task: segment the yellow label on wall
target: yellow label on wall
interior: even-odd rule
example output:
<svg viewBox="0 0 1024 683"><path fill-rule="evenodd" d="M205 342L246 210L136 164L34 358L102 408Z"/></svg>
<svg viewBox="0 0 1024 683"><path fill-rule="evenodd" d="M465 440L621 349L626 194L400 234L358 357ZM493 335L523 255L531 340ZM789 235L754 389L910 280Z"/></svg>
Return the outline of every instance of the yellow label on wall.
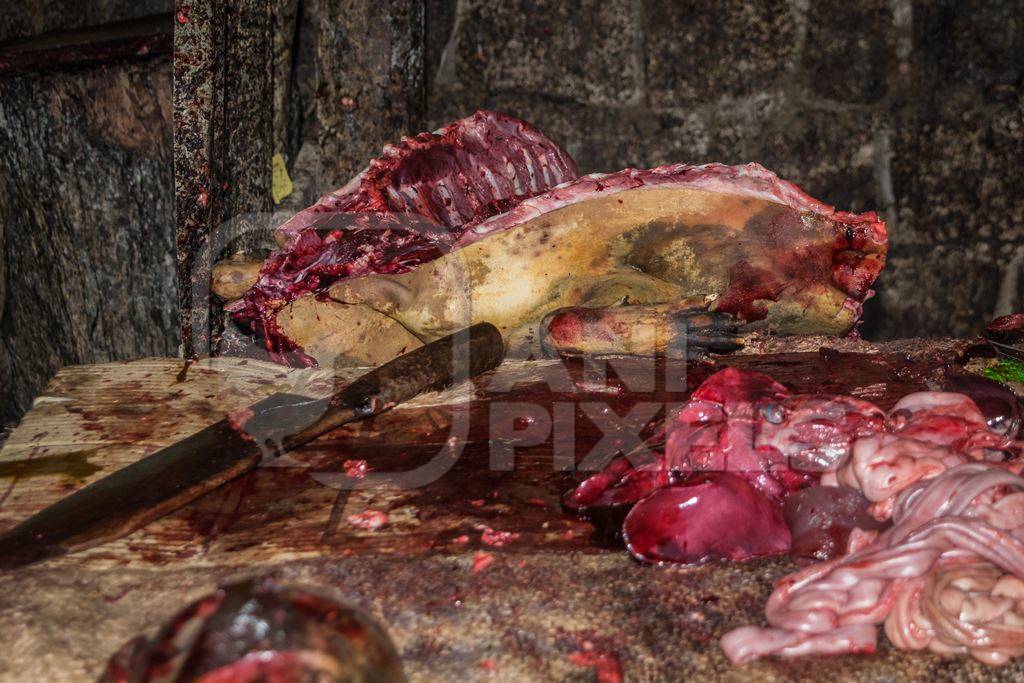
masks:
<svg viewBox="0 0 1024 683"><path fill-rule="evenodd" d="M272 157L272 197L275 204L278 204L293 191L293 184L288 174L284 158L279 152Z"/></svg>

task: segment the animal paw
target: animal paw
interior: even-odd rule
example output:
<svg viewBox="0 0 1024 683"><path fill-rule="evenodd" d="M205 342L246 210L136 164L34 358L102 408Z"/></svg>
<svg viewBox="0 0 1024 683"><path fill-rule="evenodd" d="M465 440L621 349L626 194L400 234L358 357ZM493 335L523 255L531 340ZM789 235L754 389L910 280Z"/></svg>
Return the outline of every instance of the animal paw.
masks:
<svg viewBox="0 0 1024 683"><path fill-rule="evenodd" d="M733 315L701 308L690 308L677 312L674 316L674 323L678 329L677 335L686 340L687 358L697 358L709 353L729 353L742 347L738 334L740 324Z"/></svg>

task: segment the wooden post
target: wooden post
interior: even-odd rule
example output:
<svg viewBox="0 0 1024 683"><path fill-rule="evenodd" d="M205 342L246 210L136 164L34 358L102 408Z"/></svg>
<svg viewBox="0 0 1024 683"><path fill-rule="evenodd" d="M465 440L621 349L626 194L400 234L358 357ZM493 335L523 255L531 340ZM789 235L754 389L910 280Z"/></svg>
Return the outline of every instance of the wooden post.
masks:
<svg viewBox="0 0 1024 683"><path fill-rule="evenodd" d="M266 212L271 208L272 91L271 0L177 0L175 7L174 64L174 146L178 287L182 329L182 351L185 357L210 354L211 323L209 293L209 275L215 247L222 241L218 233L227 221L242 214Z"/></svg>
<svg viewBox="0 0 1024 683"><path fill-rule="evenodd" d="M319 0L319 28L316 45L318 84L316 107L324 165L324 183L331 189L341 186L362 169L370 159L378 155L384 144L422 131L425 109L424 70L424 1L417 0Z"/></svg>

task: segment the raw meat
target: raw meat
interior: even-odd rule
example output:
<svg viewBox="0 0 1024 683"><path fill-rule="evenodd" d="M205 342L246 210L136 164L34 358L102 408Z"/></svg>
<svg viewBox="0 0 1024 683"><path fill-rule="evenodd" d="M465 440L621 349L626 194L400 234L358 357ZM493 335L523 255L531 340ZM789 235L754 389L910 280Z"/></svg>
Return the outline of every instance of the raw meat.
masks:
<svg viewBox="0 0 1024 683"><path fill-rule="evenodd" d="M762 495L744 479L726 472L713 472L695 476L681 484L660 489L641 500L627 515L623 527L623 535L627 548L636 558L647 562L694 564L721 559L738 561L784 553L790 549L791 535L778 504Z"/></svg>
<svg viewBox="0 0 1024 683"><path fill-rule="evenodd" d="M665 453L652 462L631 463L626 457L614 461L603 471L588 478L565 497L565 506L595 523L603 540L615 537L620 527L633 555L645 561L690 563L722 558L743 559L787 551L790 537L778 504L791 492L816 483L821 472L845 462L853 439L884 428L884 413L873 404L849 397L821 397L791 394L784 386L761 373L725 368L704 381L668 425ZM676 503L694 500L681 509Z"/></svg>
<svg viewBox="0 0 1024 683"><path fill-rule="evenodd" d="M578 177L577 165L564 150L527 122L500 112L480 111L432 133L423 133L403 140L397 145L387 145L380 156L346 185L295 216L278 229L279 239L286 243L308 228L323 229L324 218L340 213L361 213L366 212L412 214L449 229L455 241L472 225L478 225L494 215L504 213L523 200Z"/></svg>
<svg viewBox="0 0 1024 683"><path fill-rule="evenodd" d="M947 446L966 452L976 457L985 457L987 451L1002 451L1011 445L1012 435L994 433L985 416L976 404L966 394L946 392L919 392L903 397L890 412L889 419L894 433L906 438L912 438L938 445Z"/></svg>
<svg viewBox="0 0 1024 683"><path fill-rule="evenodd" d="M791 555L822 560L830 559L845 552L850 534L856 529L878 531L888 526L869 515L870 502L858 490L843 486L822 486L810 487L790 494L785 500L783 507L784 517L793 537Z"/></svg>
<svg viewBox="0 0 1024 683"><path fill-rule="evenodd" d="M474 321L489 320L505 333L512 351L521 355L538 352L536 340L544 337L556 352L593 346L577 336L596 326L578 325L579 315L557 315L568 308L589 307L607 323L595 328L632 328L628 321L649 320L648 328L674 328L683 311L688 343L696 345L706 337L722 343L700 326L723 327L702 308L731 316L746 329L765 328L784 334L848 332L860 314L860 305L881 268L886 247L884 226L871 216L856 218L836 213L807 213L811 205L775 203L771 192L757 192L751 178L769 187L788 185L760 167L674 166L643 171L629 170L606 176L583 178L538 195L464 233L455 252L403 273L370 275L337 281L328 292L333 301L363 306L394 319L421 339L431 339ZM645 341L626 337L616 349L642 353L657 349L656 334Z"/></svg>
<svg viewBox="0 0 1024 683"><path fill-rule="evenodd" d="M112 683L133 683L194 681L215 682L298 681L375 681L395 683L405 680L397 653L386 632L377 623L354 608L310 589L284 586L266 577L224 586L192 603L172 618L151 640L141 635L128 643L111 658L100 681Z"/></svg>
<svg viewBox="0 0 1024 683"><path fill-rule="evenodd" d="M990 429L996 433L1014 439L1024 435L1024 401L1011 390L1001 383L976 374L950 371L943 376L941 386L943 391L959 393L970 397L982 413Z"/></svg>
<svg viewBox="0 0 1024 683"><path fill-rule="evenodd" d="M236 321L255 328L273 353L284 353L296 348L279 330L274 316L285 304L306 293L321 291L336 279L370 273L400 273L449 251L468 227L504 211L521 200L578 177L577 165L566 152L525 121L497 112L481 111L432 133L423 133L384 148L382 154L346 185L293 217L278 229L277 236L282 248L265 260L256 283L243 298L227 307Z"/></svg>
<svg viewBox="0 0 1024 683"><path fill-rule="evenodd" d="M373 341L339 332L327 339L303 318L284 334L278 315L287 304L302 296L315 298L314 311L287 313L293 317L344 319L353 330L380 329L381 340L395 336L396 326L422 343L484 318L501 329L514 353L536 352L546 317L566 308L620 309L624 302L636 302L639 310L616 312L690 330L689 342L700 350L729 350L736 324L755 325L784 333L846 333L852 328L884 262L887 245L884 225L873 212L857 215L834 210L756 164L741 166L679 164L577 178L575 166L567 154L525 122L495 112L481 112L432 134L422 134L391 147L348 185L288 221L277 232L283 246L266 260L253 287L227 307L237 321L262 335L273 353L315 345L316 359L350 365L380 360L363 350L380 346ZM558 349L576 347L561 327L548 336ZM629 348L646 353L645 340L633 341ZM702 336L700 319L714 328ZM235 279L220 272L219 280L234 283Z"/></svg>
<svg viewBox="0 0 1024 683"><path fill-rule="evenodd" d="M891 514L891 509L897 495L906 487L918 481L937 476L950 468L971 460L966 454L950 447L892 434L879 434L859 439L854 443L850 459L834 472L826 473L822 478L822 484L847 486L859 490L872 504L872 514L879 519L887 519Z"/></svg>
<svg viewBox="0 0 1024 683"><path fill-rule="evenodd" d="M844 460L854 438L884 429L884 413L871 403L850 397L823 397L792 394L784 387L765 375L728 368L709 377L692 395L668 429L666 458L670 468L679 471L727 471L747 478L765 494L780 498L790 491L815 481L821 472L832 469Z"/></svg>
<svg viewBox="0 0 1024 683"><path fill-rule="evenodd" d="M745 559L788 549L775 523L782 503L796 555L825 559L844 553L850 543L886 528L904 491L960 465L981 459L1008 471L1019 470L1019 445L990 426L991 421L967 395L948 392L917 392L903 397L888 415L871 403L848 396L819 396L795 394L766 375L727 367L705 379L652 443L664 439L665 452L635 463L622 456L566 494L565 507L594 522L603 541L622 536L632 554L643 561L692 563L724 558ZM1008 398L994 387L983 385L984 395L1001 399L994 412L1005 415ZM848 632L847 644L860 641ZM1004 427L1007 419L999 418L995 425Z"/></svg>

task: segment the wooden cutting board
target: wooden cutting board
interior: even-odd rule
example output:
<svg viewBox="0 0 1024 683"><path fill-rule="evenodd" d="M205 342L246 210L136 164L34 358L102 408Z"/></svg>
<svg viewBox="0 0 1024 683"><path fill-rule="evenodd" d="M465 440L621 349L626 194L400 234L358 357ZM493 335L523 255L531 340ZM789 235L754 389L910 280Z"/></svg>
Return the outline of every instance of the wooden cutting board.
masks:
<svg viewBox="0 0 1024 683"><path fill-rule="evenodd" d="M704 678L860 680L1024 676L1022 665L990 669L969 660L893 652L886 644L876 656L767 663L732 669L716 645L721 632L758 619L773 580L793 567L785 560L666 569L639 566L620 549L594 547L590 525L562 513L558 499L581 475L559 469L566 457L580 461L599 444L629 443L630 429L602 440L601 415L626 415L639 403L677 405L687 392L669 390L684 377L690 389L725 363L766 372L799 391L849 392L888 408L902 394L919 389L938 366L955 362L956 345L909 342L889 347L844 343L861 353L834 351L732 356L713 366L617 359L607 381L599 381L578 364L553 361L507 362L497 372L446 392L422 397L399 410L337 431L280 461L265 466L118 542L0 576L0 635L9 644L0 665L3 680L89 680L97 675L109 655L131 636L153 628L182 606L225 580L271 572L286 580L331 587L380 617L396 642L411 680L615 680L616 671L629 680ZM326 395L336 380L325 370L290 370L256 361L226 358L203 361L184 370L180 360L160 359L67 368L59 373L0 451L0 530L76 489L201 428L224 414L278 391ZM411 490L387 483L363 489L337 486L355 460L378 472L397 472L432 462L446 472L428 485ZM515 449L512 471L493 471L490 435L527 429L536 445ZM389 524L375 531L351 523L366 512L386 512ZM559 446L545 432L547 415ZM501 454L511 440L496 440Z"/></svg>

